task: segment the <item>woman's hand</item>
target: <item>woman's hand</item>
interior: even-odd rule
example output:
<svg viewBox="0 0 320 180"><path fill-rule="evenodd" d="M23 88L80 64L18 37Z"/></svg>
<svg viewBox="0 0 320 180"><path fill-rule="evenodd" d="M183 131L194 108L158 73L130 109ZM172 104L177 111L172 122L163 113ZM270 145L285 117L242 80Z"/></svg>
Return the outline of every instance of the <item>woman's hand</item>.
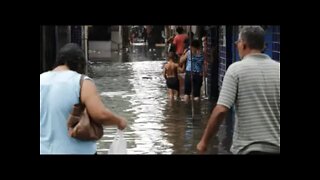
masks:
<svg viewBox="0 0 320 180"><path fill-rule="evenodd" d="M127 122L124 118L120 117L118 127L118 129L122 130L126 128L127 124Z"/></svg>

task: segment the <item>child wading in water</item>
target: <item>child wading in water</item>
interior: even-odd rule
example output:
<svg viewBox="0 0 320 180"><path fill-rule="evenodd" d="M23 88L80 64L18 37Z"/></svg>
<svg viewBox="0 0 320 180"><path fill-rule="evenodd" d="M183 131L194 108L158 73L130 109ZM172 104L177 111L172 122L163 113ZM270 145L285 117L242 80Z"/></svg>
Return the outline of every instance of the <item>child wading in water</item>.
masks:
<svg viewBox="0 0 320 180"><path fill-rule="evenodd" d="M179 84L178 75L178 71L181 71L181 69L179 66L179 64L174 62L174 52L169 52L168 58L168 62L165 64L164 69L164 77L166 80L167 87L169 88L169 95L170 99L173 99L174 97L175 91L176 93L176 99L179 99L180 97Z"/></svg>

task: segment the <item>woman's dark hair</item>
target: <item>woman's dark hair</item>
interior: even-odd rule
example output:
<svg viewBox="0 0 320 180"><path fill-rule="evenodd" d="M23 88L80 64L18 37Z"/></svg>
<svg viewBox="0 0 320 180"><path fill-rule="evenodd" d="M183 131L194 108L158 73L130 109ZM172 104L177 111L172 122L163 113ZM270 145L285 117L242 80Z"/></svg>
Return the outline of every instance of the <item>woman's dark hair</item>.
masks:
<svg viewBox="0 0 320 180"><path fill-rule="evenodd" d="M191 32L188 32L188 38L190 37L190 33L191 35L192 40L194 38L194 34L191 30Z"/></svg>
<svg viewBox="0 0 320 180"><path fill-rule="evenodd" d="M197 49L201 48L200 47L200 41L198 40L192 40L191 45L193 47Z"/></svg>
<svg viewBox="0 0 320 180"><path fill-rule="evenodd" d="M81 74L83 74L85 73L86 65L86 61L84 53L81 48L77 44L73 43L69 43L65 45L64 45L59 51L56 62L56 66L63 65L67 65L69 69L77 72Z"/></svg>

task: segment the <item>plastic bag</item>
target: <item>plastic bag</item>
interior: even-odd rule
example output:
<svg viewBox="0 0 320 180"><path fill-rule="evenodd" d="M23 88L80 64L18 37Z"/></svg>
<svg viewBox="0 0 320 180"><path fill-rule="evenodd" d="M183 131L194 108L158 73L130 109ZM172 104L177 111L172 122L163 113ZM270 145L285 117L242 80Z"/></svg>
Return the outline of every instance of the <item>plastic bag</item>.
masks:
<svg viewBox="0 0 320 180"><path fill-rule="evenodd" d="M118 129L117 132L117 133L110 147L108 154L127 154L127 143L123 136L123 131Z"/></svg>

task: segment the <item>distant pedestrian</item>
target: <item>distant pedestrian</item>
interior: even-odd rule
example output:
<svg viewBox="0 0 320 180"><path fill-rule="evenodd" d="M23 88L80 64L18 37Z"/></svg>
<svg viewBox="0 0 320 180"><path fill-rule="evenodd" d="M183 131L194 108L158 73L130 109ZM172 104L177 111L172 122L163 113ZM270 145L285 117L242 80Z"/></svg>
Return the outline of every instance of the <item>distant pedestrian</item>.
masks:
<svg viewBox="0 0 320 180"><path fill-rule="evenodd" d="M172 99L174 98L174 94L176 94L176 99L179 99L180 97L180 92L178 75L179 67L178 63L175 63L174 60L174 52L170 52L168 58L168 62L165 64L164 69L164 78L165 76L167 86L169 90L169 95L170 99Z"/></svg>
<svg viewBox="0 0 320 180"><path fill-rule="evenodd" d="M184 64L186 60L186 64L185 85L185 101L188 101L190 97L192 89L193 89L192 96L193 99L194 97L194 100L200 100L200 92L202 84L203 78L203 67L204 57L202 52L200 48L201 47L200 42L199 40L193 40L191 43L191 49L187 51L187 53L181 56L180 60L180 64ZM191 83L191 72L193 77L193 81Z"/></svg>
<svg viewBox="0 0 320 180"><path fill-rule="evenodd" d="M186 38L187 40L187 35L183 33L183 28L181 27L177 27L176 32L178 33L174 38L173 43L176 47L176 53L179 57L180 59L180 57L183 53L184 47L184 42Z"/></svg>

